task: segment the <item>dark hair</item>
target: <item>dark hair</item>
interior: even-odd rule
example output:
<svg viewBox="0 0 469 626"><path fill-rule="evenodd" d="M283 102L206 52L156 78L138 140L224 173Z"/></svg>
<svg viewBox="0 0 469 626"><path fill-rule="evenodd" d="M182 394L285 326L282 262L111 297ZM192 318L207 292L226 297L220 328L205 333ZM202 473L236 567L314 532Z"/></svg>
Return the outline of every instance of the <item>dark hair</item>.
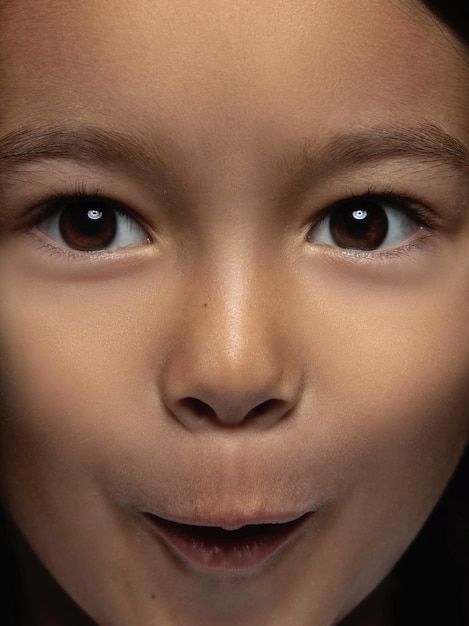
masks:
<svg viewBox="0 0 469 626"><path fill-rule="evenodd" d="M469 0L423 0L423 4L454 31L462 40L467 45L469 45Z"/></svg>
<svg viewBox="0 0 469 626"><path fill-rule="evenodd" d="M393 602L394 620L395 626L415 626L436 624L447 626L469 626L469 447L461 459L457 469L438 504L417 537L395 567L394 574L396 583ZM0 584L1 622L7 626L15 626L21 622L21 587L20 578L10 536L12 531L0 505ZM469 53L469 0L422 0L422 4L453 31L465 45Z"/></svg>

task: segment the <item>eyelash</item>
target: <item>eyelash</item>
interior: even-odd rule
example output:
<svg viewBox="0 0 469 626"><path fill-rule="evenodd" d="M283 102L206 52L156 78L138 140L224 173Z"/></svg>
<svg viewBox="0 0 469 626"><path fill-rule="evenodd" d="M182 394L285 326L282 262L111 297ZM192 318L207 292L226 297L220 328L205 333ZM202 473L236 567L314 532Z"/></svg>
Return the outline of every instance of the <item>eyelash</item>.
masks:
<svg viewBox="0 0 469 626"><path fill-rule="evenodd" d="M369 251L350 248L333 247L333 254L344 256L351 259L370 260L375 261L389 259L409 254L414 249L420 249L428 237L436 232L438 224L438 217L434 212L426 207L424 203L418 200L396 192L391 188L378 188L374 186L369 186L364 193L346 193L343 199L329 204L326 208L319 212L313 223L309 222L306 236L338 208L353 201L370 201L384 204L403 213L426 233L417 238L411 238L407 241L393 247ZM72 188L55 194L31 209L24 230L38 241L41 249L44 249L54 255L63 255L69 258L87 258L91 255L96 257L96 252L86 252L68 248L40 239L34 230L40 223L57 213L69 203L83 201L89 202L95 198L101 203L108 203L119 215L128 217L136 222L148 234L148 226L144 224L139 216L131 208L108 196L99 188L94 188L92 192L83 181ZM100 254L115 252L116 248L111 251L99 251Z"/></svg>
<svg viewBox="0 0 469 626"><path fill-rule="evenodd" d="M425 203L418 199L396 192L392 187L380 188L373 186L369 186L364 193L346 193L344 198L328 204L307 227L307 238L311 232L332 215L333 211L356 201L358 205L362 201L385 205L400 212L415 222L416 226L426 232L417 238L412 237L408 240L394 246L370 251L350 248L342 248L338 246L331 246L332 254L353 259L379 261L408 255L413 250L422 248L425 241L437 232L439 221L437 214L432 210L426 207Z"/></svg>
<svg viewBox="0 0 469 626"><path fill-rule="evenodd" d="M122 213L129 215L138 221L138 217L133 214L132 210L116 200L108 196L99 188L93 188L93 191L86 187L86 183L82 182L73 187L64 191L52 193L47 199L38 203L29 211L25 230L29 229L51 216L62 208L68 203L81 200L88 201L95 199L101 202L105 202L122 208Z"/></svg>
<svg viewBox="0 0 469 626"><path fill-rule="evenodd" d="M22 228L23 232L33 237L39 245L39 248L54 255L61 255L67 258L83 260L92 257L96 259L96 255L110 254L124 248L116 248L112 250L87 251L75 250L40 238L36 230L41 223L57 214L68 205L77 202L92 203L93 199L101 204L106 204L115 211L117 215L129 218L137 223L140 227L147 234L149 243L153 241L153 236L150 235L150 228L144 222L139 215L128 206L104 193L100 188L89 189L83 180L72 188L52 194L45 200L37 204L29 211L26 222Z"/></svg>

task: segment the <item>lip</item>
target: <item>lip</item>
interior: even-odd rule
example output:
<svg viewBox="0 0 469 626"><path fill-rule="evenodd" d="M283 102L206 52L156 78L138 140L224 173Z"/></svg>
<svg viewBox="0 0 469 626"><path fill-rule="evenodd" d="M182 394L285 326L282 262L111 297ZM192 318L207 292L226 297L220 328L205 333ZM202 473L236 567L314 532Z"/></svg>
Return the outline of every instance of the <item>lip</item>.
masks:
<svg viewBox="0 0 469 626"><path fill-rule="evenodd" d="M248 572L257 568L269 560L296 537L314 513L308 512L295 519L284 522L255 523L245 524L229 531L224 526L189 524L172 521L149 513L145 515L167 546L185 562L200 570L224 573L237 573Z"/></svg>

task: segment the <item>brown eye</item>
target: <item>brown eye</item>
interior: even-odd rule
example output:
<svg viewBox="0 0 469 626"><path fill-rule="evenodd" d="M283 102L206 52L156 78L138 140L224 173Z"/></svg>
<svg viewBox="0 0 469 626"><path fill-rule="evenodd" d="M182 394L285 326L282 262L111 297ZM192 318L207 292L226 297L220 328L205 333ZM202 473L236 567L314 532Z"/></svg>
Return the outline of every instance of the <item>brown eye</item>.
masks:
<svg viewBox="0 0 469 626"><path fill-rule="evenodd" d="M412 236L419 228L417 221L411 218L403 209L393 207L389 199L352 198L339 203L332 207L326 217L309 232L308 241L312 243L327 245L346 249L362 251L372 251L396 246Z"/></svg>
<svg viewBox="0 0 469 626"><path fill-rule="evenodd" d="M74 250L88 252L107 251L124 247L142 245L149 243L149 237L139 223L129 215L121 211L119 205L103 198L85 196L78 198L64 199L57 203L57 210L50 216L41 222L38 228L60 244Z"/></svg>
<svg viewBox="0 0 469 626"><path fill-rule="evenodd" d="M386 237L388 230L388 219L385 211L382 206L368 202L363 202L349 207L343 207L331 214L329 226L332 238L337 245L343 248L351 248L363 250L374 250L381 246Z"/></svg>
<svg viewBox="0 0 469 626"><path fill-rule="evenodd" d="M115 238L117 233L117 221L115 211L109 208L101 207L92 208L92 205L88 206L75 206L71 204L67 208L62 210L60 214L58 227L61 235L66 245L76 250L89 251L93 251L107 248L111 245Z"/></svg>

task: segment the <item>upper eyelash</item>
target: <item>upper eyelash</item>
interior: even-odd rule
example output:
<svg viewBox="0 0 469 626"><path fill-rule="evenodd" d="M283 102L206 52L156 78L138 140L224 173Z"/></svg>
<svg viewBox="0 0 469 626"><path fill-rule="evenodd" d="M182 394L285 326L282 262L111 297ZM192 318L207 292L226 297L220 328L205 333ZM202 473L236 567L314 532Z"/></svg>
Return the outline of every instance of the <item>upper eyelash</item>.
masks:
<svg viewBox="0 0 469 626"><path fill-rule="evenodd" d="M364 193L347 192L342 199L329 203L326 208L319 212L315 220L309 222L307 234L329 216L333 210L348 202L364 200L386 203L391 207L402 211L417 223L419 227L426 230L427 234L390 248L379 249L371 251L336 247L331 248L330 254L338 260L346 257L354 261L371 262L385 262L397 257L408 256L412 250L422 249L425 240L438 232L439 219L437 214L427 207L425 203L420 200L405 194L398 193L391 187L379 188L370 184Z"/></svg>
<svg viewBox="0 0 469 626"><path fill-rule="evenodd" d="M45 198L38 201L26 211L23 230L26 231L38 224L41 220L45 219L51 215L56 211L60 209L60 203L67 201L72 201L78 198L84 198L95 197L100 199L107 199L98 188L93 192L85 188L84 183L77 183L74 187L69 190L52 192Z"/></svg>
<svg viewBox="0 0 469 626"><path fill-rule="evenodd" d="M321 210L313 221L313 226L317 225L323 220L335 209L354 200L358 201L362 200L375 201L386 203L393 208L401 210L417 222L419 226L426 228L431 231L437 228L439 222L438 217L435 212L427 208L424 202L401 193L397 193L391 188L377 188L370 185L364 193L353 193L347 192L342 199L330 203L322 210Z"/></svg>
<svg viewBox="0 0 469 626"><path fill-rule="evenodd" d="M81 200L91 202L95 199L102 203L107 203L118 214L135 220L146 233L150 244L154 239L154 235L151 229L133 209L126 204L104 193L97 187L91 190L84 181L80 181L68 189L51 193L44 199L37 202L30 209L19 227L26 235L31 236L39 249L48 254L80 262L85 261L96 261L98 257L96 251L78 251L40 238L37 231L40 223L67 207L68 203ZM99 257L106 255L115 255L120 249L109 251L105 250L99 251Z"/></svg>
<svg viewBox="0 0 469 626"><path fill-rule="evenodd" d="M433 211L429 210L421 200L402 194L398 193L391 187L380 188L370 185L364 193L347 193L343 199L333 203L325 210L326 216L328 212L344 203L354 200L375 200L387 203L394 208L402 210L421 225L431 230L437 226L437 218Z"/></svg>
<svg viewBox="0 0 469 626"><path fill-rule="evenodd" d="M77 200L92 201L94 198L100 202L108 202L120 214L129 216L141 224L142 228L146 228L137 214L129 207L117 200L105 194L97 187L92 191L86 187L85 182L80 182L71 189L54 193L48 196L48 198L38 203L28 211L27 219L25 224L23 230L28 231L39 223L64 207L67 202L72 202Z"/></svg>
<svg viewBox="0 0 469 626"><path fill-rule="evenodd" d="M420 226L430 231L436 231L438 224L438 216L422 202L414 197L410 197L404 194L398 193L391 187L379 187L370 184L364 193L345 193L342 199L332 202L324 209L319 211L313 223L309 222L308 232L322 220L326 218L331 211L342 204L355 200L359 201L362 199L379 201L385 203L404 212ZM102 202L109 202L117 212L135 219L148 233L148 229L142 222L141 218L128 206L102 192L98 187L90 189L84 181L79 181L70 188L54 193L31 209L28 220L24 230L29 231L40 222L61 209L68 202L81 199L90 201L94 198ZM357 250L340 249L340 253L353 258L374 257L387 257L408 254L411 247L417 247L423 242L419 240L410 242L388 249L378 250L370 252ZM83 252L77 253L70 250L71 256L83 256Z"/></svg>

